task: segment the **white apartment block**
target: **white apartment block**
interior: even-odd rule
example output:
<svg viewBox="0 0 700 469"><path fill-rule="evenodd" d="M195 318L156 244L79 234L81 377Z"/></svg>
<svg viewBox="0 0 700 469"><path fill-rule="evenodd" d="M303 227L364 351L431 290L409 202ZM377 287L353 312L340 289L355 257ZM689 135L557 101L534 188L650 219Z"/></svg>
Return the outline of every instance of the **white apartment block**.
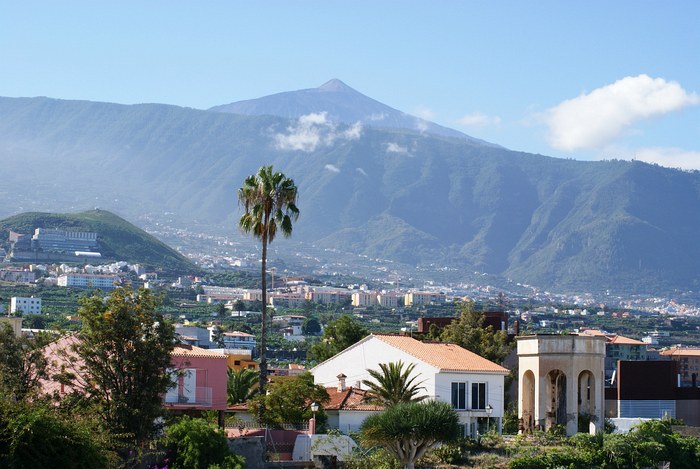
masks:
<svg viewBox="0 0 700 469"><path fill-rule="evenodd" d="M419 292L409 292L405 294L404 298L404 302L405 306L410 306L426 304L444 303L446 301L446 297L444 293L423 292Z"/></svg>
<svg viewBox="0 0 700 469"><path fill-rule="evenodd" d="M21 313L22 314L41 314L41 298L37 298L33 297L12 297L10 304L10 313L13 314Z"/></svg>
<svg viewBox="0 0 700 469"><path fill-rule="evenodd" d="M384 292L377 295L377 302L380 306L388 308L394 308L398 306L400 295L394 292Z"/></svg>
<svg viewBox="0 0 700 469"><path fill-rule="evenodd" d="M108 289L114 289L115 287L114 283L119 281L119 277L113 275L65 274L58 277L57 282L57 286L83 288Z"/></svg>

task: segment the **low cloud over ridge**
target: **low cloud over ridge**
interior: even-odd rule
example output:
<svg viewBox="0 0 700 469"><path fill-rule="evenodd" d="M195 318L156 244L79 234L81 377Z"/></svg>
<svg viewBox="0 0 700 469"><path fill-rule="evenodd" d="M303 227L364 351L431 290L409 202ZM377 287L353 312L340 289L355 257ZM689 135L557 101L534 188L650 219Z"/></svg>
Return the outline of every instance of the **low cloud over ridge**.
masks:
<svg viewBox="0 0 700 469"><path fill-rule="evenodd" d="M688 106L700 104L700 97L695 93L686 91L676 81L667 81L661 78L653 78L643 74L635 77L626 77L613 83L596 89L591 92L563 102L549 109L544 119L549 127L549 142L551 146L560 150L569 151L588 148L597 148L609 143L619 136L627 127L640 120L676 111Z"/></svg>
<svg viewBox="0 0 700 469"><path fill-rule="evenodd" d="M294 150L308 152L314 151L318 148L331 145L337 140L355 140L360 138L362 133L362 127L359 122L343 130L339 131L333 122L328 121L326 112L308 114L300 117L295 124L290 126L286 129L287 133L279 133L274 135L275 147L281 150Z"/></svg>

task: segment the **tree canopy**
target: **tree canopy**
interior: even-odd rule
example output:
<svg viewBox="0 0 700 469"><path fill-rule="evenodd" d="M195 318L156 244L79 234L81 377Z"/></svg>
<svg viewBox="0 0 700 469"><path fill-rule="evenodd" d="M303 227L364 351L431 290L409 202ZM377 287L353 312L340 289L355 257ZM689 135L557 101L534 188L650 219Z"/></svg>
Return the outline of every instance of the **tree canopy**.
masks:
<svg viewBox="0 0 700 469"><path fill-rule="evenodd" d="M507 343L507 333L504 331L494 331L492 326L483 327L484 319L483 313L475 311L471 302L467 302L462 304L460 308L460 316L443 330L441 337L441 341L454 343L487 359L500 364L510 351L510 347Z"/></svg>
<svg viewBox="0 0 700 469"><path fill-rule="evenodd" d="M401 403L392 406L381 412L367 417L360 428L360 440L367 446L377 445L382 446L395 456L406 468L413 469L416 460L423 456L425 452L439 443L452 441L459 437L459 418L455 410L446 402L431 400L430 401Z"/></svg>
<svg viewBox="0 0 700 469"><path fill-rule="evenodd" d="M227 388L228 404L233 405L246 402L252 398L257 394L257 389L254 389L258 379L258 374L252 370L244 368L237 371L229 369L228 372Z"/></svg>
<svg viewBox="0 0 700 469"><path fill-rule="evenodd" d="M343 315L337 319L328 323L324 329L324 333L319 342L312 347L309 353L309 358L319 361L324 361L361 340L370 333L358 322L349 315Z"/></svg>
<svg viewBox="0 0 700 469"><path fill-rule="evenodd" d="M22 401L29 397L39 388L40 380L46 377L47 361L40 348L41 342L23 337L16 337L11 326L5 322L0 322L0 396L8 397L15 401Z"/></svg>
<svg viewBox="0 0 700 469"><path fill-rule="evenodd" d="M267 395L259 395L250 402L250 408L255 413L260 406L264 405L266 409L262 423L280 428L281 424L298 424L308 421L313 415L310 406L313 401L321 405L331 400L324 386L314 384L314 377L308 372L296 376L276 377L269 387ZM322 410L316 415L321 425L325 417Z"/></svg>
<svg viewBox="0 0 700 469"><path fill-rule="evenodd" d="M155 420L162 415L162 396L172 384L168 369L171 365L171 355L175 342L175 333L173 325L165 321L157 309L158 301L148 289L141 289L136 292L129 288L117 288L106 298L96 295L82 299L79 313L83 321L83 328L73 350L83 362L75 377L75 384L96 407L98 413L106 427L112 434L122 436L127 444L142 444L157 431Z"/></svg>
<svg viewBox="0 0 700 469"><path fill-rule="evenodd" d="M386 364L382 363L379 364L380 370L369 369L368 372L373 380L363 380L362 384L366 386L369 390L370 399L382 405L387 406L414 401L420 401L426 398L426 396L417 396L421 389L426 389L419 385L423 382L416 382L417 376L410 376L415 367L415 363L409 364L404 370L404 363L400 361Z"/></svg>

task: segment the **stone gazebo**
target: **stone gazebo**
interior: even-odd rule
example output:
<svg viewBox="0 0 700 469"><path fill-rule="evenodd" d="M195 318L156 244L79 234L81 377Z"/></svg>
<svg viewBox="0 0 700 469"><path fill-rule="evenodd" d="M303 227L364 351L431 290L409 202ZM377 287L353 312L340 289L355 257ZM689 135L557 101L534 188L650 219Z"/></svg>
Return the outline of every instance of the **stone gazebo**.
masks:
<svg viewBox="0 0 700 469"><path fill-rule="evenodd" d="M604 373L605 337L570 335L534 335L517 337L517 354L519 358L519 380L518 401L519 433L530 433L535 430L546 431L557 425L565 427L568 437L579 431L579 417L582 422L589 422L588 431L593 434L602 429L604 421Z"/></svg>

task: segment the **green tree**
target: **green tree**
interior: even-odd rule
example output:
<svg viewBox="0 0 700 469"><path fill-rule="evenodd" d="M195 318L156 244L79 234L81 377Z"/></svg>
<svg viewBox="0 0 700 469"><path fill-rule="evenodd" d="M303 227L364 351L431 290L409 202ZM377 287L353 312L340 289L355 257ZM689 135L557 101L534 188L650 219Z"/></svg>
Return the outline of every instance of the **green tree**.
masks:
<svg viewBox="0 0 700 469"><path fill-rule="evenodd" d="M415 363L409 364L404 370L404 363L400 361L386 364L382 363L379 364L380 370L371 369L367 371L374 380L363 380L363 384L368 387L371 400L387 406L414 401L422 401L426 396L416 396L424 387L420 386L421 383L416 383L417 376L411 377L410 376L415 367Z"/></svg>
<svg viewBox="0 0 700 469"><path fill-rule="evenodd" d="M319 320L315 317L309 317L304 320L302 327L302 333L305 335L318 335L321 331L321 326Z"/></svg>
<svg viewBox="0 0 700 469"><path fill-rule="evenodd" d="M239 221L239 225L243 232L251 233L262 242L261 269L262 293L262 325L260 339L260 369L259 388L260 394L264 394L268 371L266 355L267 325L268 321L267 308L267 252L268 246L275 238L279 229L285 238L291 236L293 227L292 222L298 218L299 211L296 205L297 201L297 188L293 180L288 178L282 172L273 172L273 166L261 166L256 174L247 177L238 192L238 203L243 206L244 212ZM264 407L260 407L260 412L264 414Z"/></svg>
<svg viewBox="0 0 700 469"><path fill-rule="evenodd" d="M478 312L473 309L473 304L470 302L461 304L461 310L459 318L446 327L441 336L442 341L454 343L487 359L500 364L510 351L510 347L507 343L507 333L504 331L494 331L492 326L483 327L484 319L483 313Z"/></svg>
<svg viewBox="0 0 700 469"><path fill-rule="evenodd" d="M212 334L212 341L217 347L222 348L224 347L224 333L222 328L218 325L217 325L213 327Z"/></svg>
<svg viewBox="0 0 700 469"><path fill-rule="evenodd" d="M205 469L215 467L222 469L244 469L245 461L242 457L232 454L229 449L225 433L204 419L191 419L186 415L176 423L170 426L166 430L165 444L172 453L172 469Z"/></svg>
<svg viewBox="0 0 700 469"><path fill-rule="evenodd" d="M115 467L119 464L116 454L108 450L108 438L90 418L74 413L66 414L53 404L40 400L29 402L11 402L0 400L0 467L16 469L35 469L50 468L83 469Z"/></svg>
<svg viewBox="0 0 700 469"><path fill-rule="evenodd" d="M250 403L251 410L257 413L259 408L264 405L266 410L261 423L277 427L286 423L297 424L305 422L313 416L310 405L313 401L321 405L329 401L330 397L323 386L314 384L313 374L306 372L296 376L276 377L270 386L267 395L257 395ZM322 410L316 415L320 425L324 422L325 415Z"/></svg>
<svg viewBox="0 0 700 469"><path fill-rule="evenodd" d="M324 333L320 341L312 347L309 353L309 358L319 361L324 361L361 340L369 334L367 330L358 322L349 315L343 315L337 319L328 323L324 329Z"/></svg>
<svg viewBox="0 0 700 469"><path fill-rule="evenodd" d="M252 370L244 368L238 371L236 371L229 369L228 372L227 388L228 404L231 405L247 402L257 394L257 390L255 388L258 378L258 374Z"/></svg>
<svg viewBox="0 0 700 469"><path fill-rule="evenodd" d="M40 379L47 377L47 361L40 347L43 343L23 337L16 337L12 328L8 323L0 322L0 400L5 397L15 401L22 401L39 389Z"/></svg>
<svg viewBox="0 0 700 469"><path fill-rule="evenodd" d="M175 342L175 328L157 311L158 301L146 288L136 292L129 288L116 288L106 300L99 296L82 298L79 313L83 321L83 328L73 349L82 361L75 376L75 384L95 406L103 423L113 435L122 437L125 444L141 446L157 431L156 418L162 415L162 397L172 384L168 369L171 365L171 355Z"/></svg>
<svg viewBox="0 0 700 469"><path fill-rule="evenodd" d="M369 416L362 424L360 431L360 438L363 444L370 446L378 445L385 448L398 459L405 468L413 469L416 460L423 456L425 452L439 443L454 441L459 437L459 418L456 412L448 403L431 400L432 401L401 403L394 405L379 413Z"/></svg>

